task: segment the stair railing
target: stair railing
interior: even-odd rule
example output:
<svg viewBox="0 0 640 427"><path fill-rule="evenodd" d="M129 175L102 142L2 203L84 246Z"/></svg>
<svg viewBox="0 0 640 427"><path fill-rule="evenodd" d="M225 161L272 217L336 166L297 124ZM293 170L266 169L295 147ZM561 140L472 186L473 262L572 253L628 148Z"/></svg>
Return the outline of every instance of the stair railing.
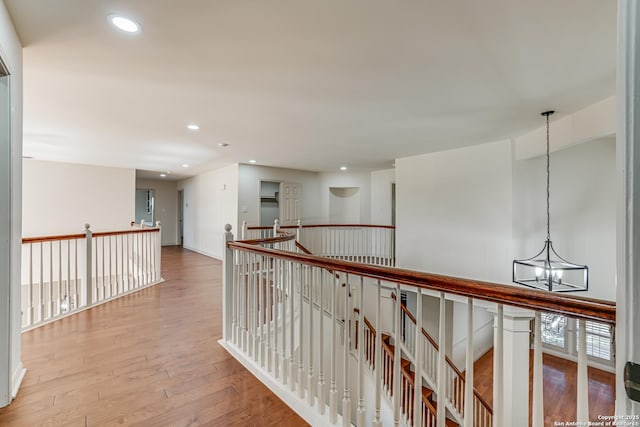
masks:
<svg viewBox="0 0 640 427"><path fill-rule="evenodd" d="M358 411L365 391L351 382L353 377L361 385L364 366L356 368L349 362L353 336L339 320L349 318L351 292L367 296L369 310L376 312L374 328L382 331L382 316L396 325L388 330L400 331L403 312L398 300L381 308L381 288L391 288L399 296L401 288L421 296L423 291L440 295L440 330L437 347L446 348L446 337L447 295L463 296L467 302L467 360L473 360L474 299L492 307L495 319L494 348L494 389L492 426L525 425L528 421L528 387L512 388L504 392L503 385L515 384L509 375L520 375L528 382L528 372L506 371L509 365L501 362L505 342L511 343L510 352L529 358L529 315L539 320L541 312L553 313L577 319L580 331L578 347L581 355L586 355L585 320L615 325L615 303L569 295L538 291L519 287L346 261L296 252L295 244L289 249L269 248L271 239L254 242L234 241L229 230L225 235L223 335L222 344L286 401L305 402L304 418L313 425L350 425L352 401L358 401ZM450 370L443 352L438 352L434 393L438 396L449 396L464 417L465 426L482 425L475 421L478 407L474 402L472 384L473 368L467 368L465 376ZM400 391L393 394L393 420L398 423L404 417L399 400L402 384L409 384L398 363L394 363L383 387L382 370L376 370L375 402L368 419L359 413L360 424L383 425L379 398L386 388ZM411 423L421 426L432 419L423 412L421 385L428 378L422 369L417 369L412 397L407 390L403 398L407 402L413 399ZM414 342L423 341L422 298L417 297ZM578 390L586 390L586 357L578 357ZM381 334L374 334L373 360L384 360ZM541 377L541 347L536 345L534 351L534 379ZM538 414L544 396L534 380L533 412ZM438 404L436 408L436 425L445 426L447 404ZM585 423L586 393L578 393L579 421ZM309 289L319 295L315 304L305 303L304 294ZM415 345L418 360L424 360L429 352ZM400 343L394 345L394 360L400 360ZM515 335L516 330L503 327L508 323L522 328L523 332ZM541 336L540 322L536 321L534 335ZM346 278L343 282L328 270ZM524 393L522 398L514 397L514 393ZM338 316L338 300L343 302ZM292 233L287 242L296 239ZM325 312L332 313L328 320Z"/></svg>
<svg viewBox="0 0 640 427"><path fill-rule="evenodd" d="M445 396L450 410L454 411L460 418L464 418L464 401L465 377L449 357L445 355L446 368L445 372L446 378L446 392ZM424 351L423 360L419 365L432 384L437 384L437 365L439 346L423 327L422 331ZM473 405L474 427L492 426L492 408L474 387L473 392ZM400 339L405 349L410 352L415 349L415 337L416 319L403 303L399 303L402 311L402 323L409 332L400 331ZM396 299L394 293L391 298Z"/></svg>
<svg viewBox="0 0 640 427"><path fill-rule="evenodd" d="M28 330L154 284L161 281L161 231L159 222L153 227L131 223L131 229L106 232L92 232L89 224L85 224L84 233L33 237L23 237L22 242L21 306L22 310L22 330Z"/></svg>

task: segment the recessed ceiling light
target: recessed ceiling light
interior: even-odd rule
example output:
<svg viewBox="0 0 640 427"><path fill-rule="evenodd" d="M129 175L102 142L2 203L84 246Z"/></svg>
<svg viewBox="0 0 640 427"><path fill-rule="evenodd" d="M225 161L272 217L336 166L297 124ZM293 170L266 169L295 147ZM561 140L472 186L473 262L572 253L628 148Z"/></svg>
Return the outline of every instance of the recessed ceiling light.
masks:
<svg viewBox="0 0 640 427"><path fill-rule="evenodd" d="M182 164L183 169L184 168L188 168L189 166L189 164Z"/></svg>
<svg viewBox="0 0 640 427"><path fill-rule="evenodd" d="M248 162L254 164L258 162L255 160L249 160Z"/></svg>
<svg viewBox="0 0 640 427"><path fill-rule="evenodd" d="M347 166L341 166L340 169L342 171L346 171L348 169Z"/></svg>
<svg viewBox="0 0 640 427"><path fill-rule="evenodd" d="M138 23L130 19L123 16L117 15L110 15L109 20L113 26L122 31L130 34L139 33L142 31L142 26Z"/></svg>
<svg viewBox="0 0 640 427"><path fill-rule="evenodd" d="M200 129L199 125L195 124L191 124L187 125L187 127L190 131L191 130L196 131Z"/></svg>
<svg viewBox="0 0 640 427"><path fill-rule="evenodd" d="M165 173L161 173L160 176L161 177L163 178L167 176Z"/></svg>
<svg viewBox="0 0 640 427"><path fill-rule="evenodd" d="M227 143L220 143L218 144L219 146L225 148L223 147L227 147L230 145Z"/></svg>

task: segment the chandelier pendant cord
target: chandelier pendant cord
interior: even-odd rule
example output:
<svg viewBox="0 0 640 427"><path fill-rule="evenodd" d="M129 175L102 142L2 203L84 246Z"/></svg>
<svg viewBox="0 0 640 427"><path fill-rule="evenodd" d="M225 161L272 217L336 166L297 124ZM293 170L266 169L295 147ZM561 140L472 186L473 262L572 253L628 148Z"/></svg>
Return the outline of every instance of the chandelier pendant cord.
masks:
<svg viewBox="0 0 640 427"><path fill-rule="evenodd" d="M549 125L549 113L546 116L546 172L547 176L546 191L546 203L547 225L547 240L550 241L550 162Z"/></svg>

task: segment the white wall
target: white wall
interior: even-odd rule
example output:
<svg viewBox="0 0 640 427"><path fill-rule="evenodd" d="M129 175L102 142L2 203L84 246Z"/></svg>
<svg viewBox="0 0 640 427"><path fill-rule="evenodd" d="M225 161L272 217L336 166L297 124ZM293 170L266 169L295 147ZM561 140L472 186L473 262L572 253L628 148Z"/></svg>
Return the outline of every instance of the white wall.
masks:
<svg viewBox="0 0 640 427"><path fill-rule="evenodd" d="M338 173L319 173L321 192L320 198L321 200L321 216L325 221L329 219L330 215L330 187L343 188L351 188L355 187L359 188L360 208L360 214L359 218L356 222L368 224L371 220L371 174L367 172L359 173L338 172Z"/></svg>
<svg viewBox="0 0 640 427"><path fill-rule="evenodd" d="M510 268L512 257L511 243L512 229L511 149L509 140L493 143L399 159L396 163L397 197L397 263L400 267L456 276L505 283L509 283L511 279Z"/></svg>
<svg viewBox="0 0 640 427"><path fill-rule="evenodd" d="M238 200L238 184L239 170L238 165L234 164L223 168L207 172L179 182L176 189L183 190L184 200L184 237L183 246L187 249L193 250L215 258L221 259L223 255L223 242L224 224L232 224L232 232L237 236Z"/></svg>
<svg viewBox="0 0 640 427"><path fill-rule="evenodd" d="M23 163L23 226L22 231L24 236L36 236L84 232L84 223L89 223L94 232L127 229L135 214L135 169L130 169L94 166L25 159Z"/></svg>
<svg viewBox="0 0 640 427"><path fill-rule="evenodd" d="M551 154L551 236L555 248L562 257L575 263L588 265L590 278L589 291L580 295L615 301L616 237L616 205L615 138L604 138L583 143L556 151ZM514 249L516 258L529 258L541 250L546 238L546 156L532 158L514 162Z"/></svg>
<svg viewBox="0 0 640 427"><path fill-rule="evenodd" d="M24 374L21 359L20 334L21 329L20 296L21 253L22 165L22 48L4 3L0 0L0 56L9 70L10 113L9 136L0 134L0 209L0 289L0 407L7 405L16 392ZM0 126L0 132L7 132L7 126ZM0 101L6 106L7 100L0 97ZM6 110L0 113L6 115Z"/></svg>
<svg viewBox="0 0 640 427"><path fill-rule="evenodd" d="M483 145L416 156L396 160L397 204L397 263L399 267L455 276L504 283L511 282L510 268L512 259L512 227L511 144L508 140ZM461 363L459 348L465 349L466 344L466 330L454 325L466 317L462 305L454 304L446 313L456 319L447 331L447 349L455 363ZM492 334L484 334L474 341L477 356L492 344ZM436 336L437 319L427 314L424 318L426 330ZM476 315L482 326L489 316L483 309L478 309Z"/></svg>
<svg viewBox="0 0 640 427"><path fill-rule="evenodd" d="M330 187L329 196L329 223L334 224L356 224L360 223L360 188L354 187Z"/></svg>
<svg viewBox="0 0 640 427"><path fill-rule="evenodd" d="M328 212L323 218L320 214L320 184L317 173L296 170L239 164L238 192L238 223L245 221L251 226L260 224L260 181L280 181L301 184L302 205L301 212L303 223L316 223L328 217Z"/></svg>
<svg viewBox="0 0 640 427"><path fill-rule="evenodd" d="M178 239L178 186L176 181L154 180L136 179L136 188L145 189L153 189L155 202L154 217L154 221L160 221L162 230L162 245L175 245L179 244Z"/></svg>
<svg viewBox="0 0 640 427"><path fill-rule="evenodd" d="M391 204L392 193L391 188L393 183L395 183L395 169L375 171L371 173L371 220L372 224L388 225L392 225L392 202Z"/></svg>

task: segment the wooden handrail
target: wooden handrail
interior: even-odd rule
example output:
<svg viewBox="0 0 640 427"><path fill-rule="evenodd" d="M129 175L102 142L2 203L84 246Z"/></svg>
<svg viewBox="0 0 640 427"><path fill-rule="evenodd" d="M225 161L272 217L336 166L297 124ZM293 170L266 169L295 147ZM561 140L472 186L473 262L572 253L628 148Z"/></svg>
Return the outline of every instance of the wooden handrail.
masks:
<svg viewBox="0 0 640 427"><path fill-rule="evenodd" d="M310 255L312 255L312 252L303 245L298 241L295 242L296 247L302 251L304 253Z"/></svg>
<svg viewBox="0 0 640 427"><path fill-rule="evenodd" d="M28 237L22 237L22 244L32 243L68 240L81 239L86 237L85 233L78 234L56 235L50 236ZM151 228L136 229L105 232L96 232L92 233L92 237L102 237L118 235L142 233L157 232L161 229L155 227Z"/></svg>
<svg viewBox="0 0 640 427"><path fill-rule="evenodd" d="M616 318L616 304L611 302L576 296L522 288L514 286L421 272L411 270L370 265L266 248L243 242L232 241L227 243L228 247L319 267L410 286L483 300L490 302L509 305L520 308L556 313L580 319L593 320L614 325ZM267 242L273 239L259 239L255 242Z"/></svg>
<svg viewBox="0 0 640 427"><path fill-rule="evenodd" d="M300 226L302 228L326 228L330 227L339 228L377 228L390 229L394 229L397 227L390 225L361 224L304 224ZM273 226L248 226L246 230L266 230L273 229ZM295 229L299 228L299 225L284 225L279 227L281 229Z"/></svg>
<svg viewBox="0 0 640 427"><path fill-rule="evenodd" d="M127 230L120 231L106 232L100 232L92 233L93 237L102 237L118 235L129 234L147 233L152 232L158 232L161 230L155 227L153 228L147 228Z"/></svg>
<svg viewBox="0 0 640 427"><path fill-rule="evenodd" d="M24 244L29 243L33 243L53 241L71 240L78 239L86 238L86 234L82 233L83 234L78 234L58 235L52 236L30 237L22 237L22 243Z"/></svg>

